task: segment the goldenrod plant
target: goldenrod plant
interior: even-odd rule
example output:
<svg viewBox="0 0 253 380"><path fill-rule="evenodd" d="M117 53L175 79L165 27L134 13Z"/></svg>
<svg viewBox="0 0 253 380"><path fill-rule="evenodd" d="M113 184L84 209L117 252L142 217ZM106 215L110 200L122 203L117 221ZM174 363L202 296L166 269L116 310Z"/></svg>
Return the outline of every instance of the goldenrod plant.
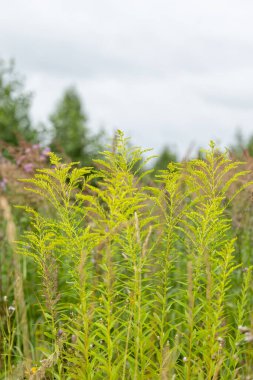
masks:
<svg viewBox="0 0 253 380"><path fill-rule="evenodd" d="M156 182L142 180L150 174L146 170L146 151L129 145L122 132L118 131L111 147L94 162L94 167L79 167L78 163L64 164L54 153L50 154L51 168L37 170L33 178L24 180L27 191L42 198L47 207L34 209L23 206L31 223L17 244L17 252L27 257L28 263L35 262L40 281L37 285L37 297L41 315L37 328L37 340L31 339L33 361L23 374L30 379L108 379L112 380L167 379L211 380L220 379L245 379L253 376L252 283L252 267L245 268L236 256L237 248L231 221L231 205L242 190L250 186L250 181L240 183L240 179L249 176L249 171L243 170L243 163L232 161L227 152L221 153L212 141L202 158L180 163L170 163L167 168L156 173ZM14 369L8 364L9 376ZM8 351L14 345L9 342Z"/></svg>

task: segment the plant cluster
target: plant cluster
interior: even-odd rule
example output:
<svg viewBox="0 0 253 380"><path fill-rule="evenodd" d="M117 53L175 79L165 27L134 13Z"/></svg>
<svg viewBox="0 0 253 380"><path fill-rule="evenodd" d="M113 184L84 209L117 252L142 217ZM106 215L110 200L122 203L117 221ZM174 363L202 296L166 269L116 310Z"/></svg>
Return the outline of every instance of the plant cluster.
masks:
<svg viewBox="0 0 253 380"><path fill-rule="evenodd" d="M203 158L180 163L170 163L167 169L157 172L155 185L151 185L141 179L150 173L142 169L150 159L143 160L144 149L130 147L122 133L118 131L111 149L104 152L102 158L95 160L95 168L80 167L75 163L65 164L54 154L50 153L51 167L37 170L33 178L23 180L29 193L41 198L49 207L38 209L24 207L31 224L15 248L30 263L35 263L38 275L37 294L40 316L30 360L23 359L23 376L32 379L158 379L244 379L253 375L252 269L237 257L238 244L233 235L231 212L234 198L252 183L239 181L249 175L242 163L231 160L227 152L222 153L211 143ZM3 327L5 334L4 377L16 373L12 366L16 339L11 326L16 310L9 310L5 299L6 323Z"/></svg>

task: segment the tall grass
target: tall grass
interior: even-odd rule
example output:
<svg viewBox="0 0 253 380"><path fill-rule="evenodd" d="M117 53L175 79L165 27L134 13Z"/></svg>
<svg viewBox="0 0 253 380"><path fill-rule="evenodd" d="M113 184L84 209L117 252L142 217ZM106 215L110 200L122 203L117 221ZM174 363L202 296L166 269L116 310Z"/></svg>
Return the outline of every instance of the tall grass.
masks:
<svg viewBox="0 0 253 380"><path fill-rule="evenodd" d="M131 147L119 131L111 149L103 153L102 158L95 161L95 168L80 168L75 163L63 164L59 158L51 153L51 168L38 170L33 179L24 180L28 191L40 197L51 206L39 211L24 206L31 224L18 243L17 252L34 261L41 281L37 285L37 295L41 313L33 355L34 363L26 368L25 377L37 379L204 379L245 379L253 376L252 325L252 267L244 268L235 255L236 243L233 234L231 216L232 200L251 183L240 184L240 179L248 175L241 163L230 160L227 152L221 153L212 142L203 159L169 165L167 170L157 173L155 184L142 180L150 174L144 170L146 162L143 158L144 150ZM36 363L38 349L42 360Z"/></svg>

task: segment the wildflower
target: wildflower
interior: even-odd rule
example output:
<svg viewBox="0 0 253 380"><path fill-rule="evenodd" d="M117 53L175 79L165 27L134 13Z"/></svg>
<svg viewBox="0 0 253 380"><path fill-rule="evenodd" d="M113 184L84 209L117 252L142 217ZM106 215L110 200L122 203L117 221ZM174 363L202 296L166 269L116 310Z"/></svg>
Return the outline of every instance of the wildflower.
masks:
<svg viewBox="0 0 253 380"><path fill-rule="evenodd" d="M77 339L77 336L73 334L71 337L71 341L73 344L76 343Z"/></svg>
<svg viewBox="0 0 253 380"><path fill-rule="evenodd" d="M28 164L24 164L23 167L24 171L28 173L31 173L33 170L34 165L31 163L26 163Z"/></svg>
<svg viewBox="0 0 253 380"><path fill-rule="evenodd" d="M32 373L30 374L35 374L37 371L37 367L32 367L30 372Z"/></svg>
<svg viewBox="0 0 253 380"><path fill-rule="evenodd" d="M187 360L187 357L183 357L183 362L187 362L188 358Z"/></svg>
<svg viewBox="0 0 253 380"><path fill-rule="evenodd" d="M44 156L48 156L51 151L49 147L47 147L43 149L42 154Z"/></svg>
<svg viewBox="0 0 253 380"><path fill-rule="evenodd" d="M3 301L6 302L7 302L8 299L6 295L3 297Z"/></svg>

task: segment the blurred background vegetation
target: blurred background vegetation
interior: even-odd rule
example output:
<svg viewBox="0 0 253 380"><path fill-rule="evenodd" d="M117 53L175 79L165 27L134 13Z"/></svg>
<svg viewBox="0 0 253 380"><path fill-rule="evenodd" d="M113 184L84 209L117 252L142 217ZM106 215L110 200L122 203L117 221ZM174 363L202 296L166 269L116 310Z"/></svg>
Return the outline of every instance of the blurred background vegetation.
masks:
<svg viewBox="0 0 253 380"><path fill-rule="evenodd" d="M101 129L99 133L94 134L89 126L88 114L84 106L80 95L75 87L71 86L64 91L60 96L56 106L52 105L52 112L47 118L47 122L34 124L31 118L31 109L33 97L32 93L26 91L23 76L17 73L14 61L7 62L0 59L0 141L11 146L17 146L24 141L29 143L38 144L42 147L48 146L55 152L73 161L79 161L83 165L91 165L92 159L96 157L99 151L103 150L108 140L108 137L105 131ZM234 139L234 143L229 147L230 151L239 158L245 155L253 156L253 134L246 139L239 128ZM162 147L158 158L153 163L154 169L166 169L168 162L178 162L179 158L175 150L168 144L173 144L173 141L166 141L164 147Z"/></svg>

